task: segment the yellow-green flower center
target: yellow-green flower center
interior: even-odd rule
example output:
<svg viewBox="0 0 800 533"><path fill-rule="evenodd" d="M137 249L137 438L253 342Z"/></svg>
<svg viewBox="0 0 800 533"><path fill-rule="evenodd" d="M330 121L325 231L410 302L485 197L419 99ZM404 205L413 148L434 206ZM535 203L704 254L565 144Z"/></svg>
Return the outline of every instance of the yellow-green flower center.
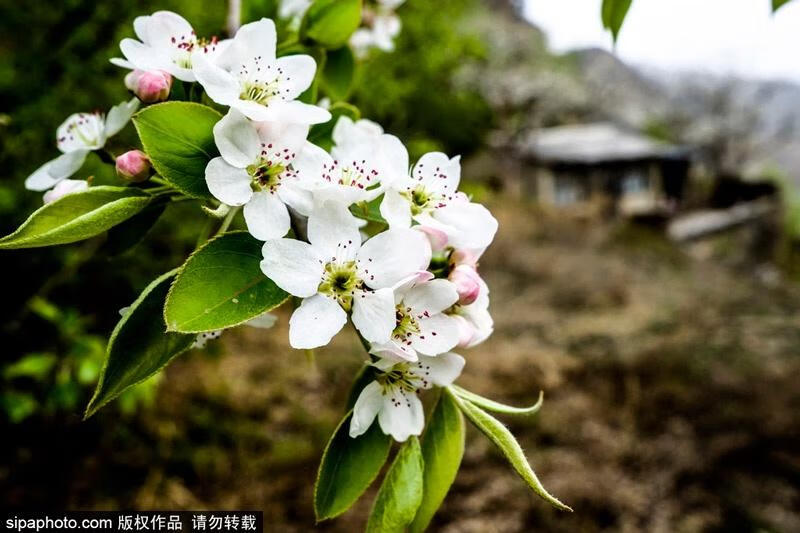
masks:
<svg viewBox="0 0 800 533"><path fill-rule="evenodd" d="M252 179L251 183L251 187L254 192L266 190L274 192L277 187L280 183L282 173L286 170L285 166L278 163L273 164L271 160L261 159L259 162L248 166L246 170Z"/></svg>
<svg viewBox="0 0 800 533"><path fill-rule="evenodd" d="M352 303L355 291L362 288L363 282L358 278L355 261L340 262L330 262L325 265L322 281L318 288L318 292L336 299L343 309L349 311L352 307Z"/></svg>

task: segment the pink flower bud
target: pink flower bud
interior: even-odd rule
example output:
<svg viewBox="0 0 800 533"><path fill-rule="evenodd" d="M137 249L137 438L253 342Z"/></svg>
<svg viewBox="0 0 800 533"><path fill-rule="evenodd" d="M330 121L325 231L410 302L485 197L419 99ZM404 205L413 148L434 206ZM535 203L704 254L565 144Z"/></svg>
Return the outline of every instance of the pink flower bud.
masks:
<svg viewBox="0 0 800 533"><path fill-rule="evenodd" d="M442 231L433 227L420 225L415 228L427 235L430 242L431 247L434 252L443 250L448 242L448 236Z"/></svg>
<svg viewBox="0 0 800 533"><path fill-rule="evenodd" d="M147 180L151 174L151 164L146 154L139 150L130 150L116 158L116 170L118 175L123 179L134 182L139 182Z"/></svg>
<svg viewBox="0 0 800 533"><path fill-rule="evenodd" d="M458 347L469 347L477 332L475 326L462 316L456 314L450 316L456 323L459 336Z"/></svg>
<svg viewBox="0 0 800 533"><path fill-rule="evenodd" d="M163 101L168 98L172 82L172 78L169 73L159 70L148 71L134 70L125 76L125 85L130 90L144 103L153 103Z"/></svg>
<svg viewBox="0 0 800 533"><path fill-rule="evenodd" d="M451 282L455 285L459 298L459 304L464 305L468 305L474 302L477 298L480 292L480 278L474 268L466 265L459 265L451 271L448 277Z"/></svg>

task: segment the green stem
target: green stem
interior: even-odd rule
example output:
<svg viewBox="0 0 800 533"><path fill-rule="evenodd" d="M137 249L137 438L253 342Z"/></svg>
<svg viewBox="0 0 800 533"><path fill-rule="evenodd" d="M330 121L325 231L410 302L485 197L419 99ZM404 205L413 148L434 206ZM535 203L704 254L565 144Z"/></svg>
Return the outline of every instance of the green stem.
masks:
<svg viewBox="0 0 800 533"><path fill-rule="evenodd" d="M219 235L225 232L230 226L235 216L239 211L242 208L238 206L230 209L230 210L223 221L220 227L215 235Z"/></svg>

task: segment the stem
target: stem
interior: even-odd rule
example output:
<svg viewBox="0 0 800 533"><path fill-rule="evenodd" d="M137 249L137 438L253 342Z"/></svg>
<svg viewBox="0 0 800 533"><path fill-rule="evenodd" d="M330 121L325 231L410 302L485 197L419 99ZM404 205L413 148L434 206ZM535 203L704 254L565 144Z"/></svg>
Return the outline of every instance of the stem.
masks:
<svg viewBox="0 0 800 533"><path fill-rule="evenodd" d="M209 239L214 223L214 219L208 218L205 222L196 242L195 249L199 248L203 244Z"/></svg>
<svg viewBox="0 0 800 533"><path fill-rule="evenodd" d="M165 186L171 186L167 181L163 179L156 176L152 176L150 179L151 182L159 184Z"/></svg>
<svg viewBox="0 0 800 533"><path fill-rule="evenodd" d="M233 37L239 29L241 20L241 0L229 0L228 7L228 12L226 22L226 28L228 37Z"/></svg>
<svg viewBox="0 0 800 533"><path fill-rule="evenodd" d="M223 233L228 229L232 222L235 216L241 208L237 206L230 209L230 210L223 221L222 224L215 235L219 235Z"/></svg>

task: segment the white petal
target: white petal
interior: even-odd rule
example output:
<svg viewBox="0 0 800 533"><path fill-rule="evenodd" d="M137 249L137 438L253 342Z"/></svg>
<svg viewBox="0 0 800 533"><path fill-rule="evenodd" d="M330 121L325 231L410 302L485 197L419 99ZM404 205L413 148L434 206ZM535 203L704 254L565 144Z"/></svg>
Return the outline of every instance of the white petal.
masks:
<svg viewBox="0 0 800 533"><path fill-rule="evenodd" d="M54 188L46 192L43 196L43 200L46 205L58 199L73 193L82 191L88 189L88 182L84 180L77 180L65 179L56 184Z"/></svg>
<svg viewBox="0 0 800 533"><path fill-rule="evenodd" d="M248 120L242 113L232 107L227 114L214 125L213 130L215 142L220 154L227 163L238 168L245 168L257 159L261 147L258 133L253 123Z"/></svg>
<svg viewBox="0 0 800 533"><path fill-rule="evenodd" d="M112 58L108 61L116 66L118 66L124 68L133 70L135 68L133 64L126 60L121 58Z"/></svg>
<svg viewBox="0 0 800 533"><path fill-rule="evenodd" d="M387 189L380 206L380 212L391 228L409 228L411 225L411 206L409 200L393 189Z"/></svg>
<svg viewBox="0 0 800 533"><path fill-rule="evenodd" d="M309 217L307 232L309 241L316 247L324 251L330 256L349 260L353 258L361 243L360 235L356 223L356 219L345 206L331 202L327 202L315 208Z"/></svg>
<svg viewBox="0 0 800 533"><path fill-rule="evenodd" d="M283 122L260 122L255 124L259 139L268 155L275 157L281 157L283 165L287 165L291 163L304 146L309 130L309 124Z"/></svg>
<svg viewBox="0 0 800 533"><path fill-rule="evenodd" d="M419 398L413 393L404 393L397 388L393 389L383 396L383 405L378 415L380 426L384 433L391 435L397 442L404 442L411 435L420 435L424 426L424 412Z"/></svg>
<svg viewBox="0 0 800 533"><path fill-rule="evenodd" d="M385 288L374 291L357 291L354 297L352 319L354 325L365 339L372 343L380 343L388 341L395 326L396 318L394 295L391 288Z"/></svg>
<svg viewBox="0 0 800 533"><path fill-rule="evenodd" d="M440 152L431 152L422 156L413 169L412 177L424 185L426 189L443 193L444 194L452 194L457 191L460 180L460 157L455 157L451 159L445 154Z"/></svg>
<svg viewBox="0 0 800 533"><path fill-rule="evenodd" d="M498 227L497 221L483 205L465 201L451 202L445 207L435 210L433 217L436 221L452 228L448 233L449 241L454 248L466 248L473 249L486 247L492 242Z"/></svg>
<svg viewBox="0 0 800 533"><path fill-rule="evenodd" d="M444 387L450 385L461 373L465 364L465 359L461 356L452 352L448 352L434 357L428 357L420 354L418 364L412 368L414 372L421 377L424 375L435 385Z"/></svg>
<svg viewBox="0 0 800 533"><path fill-rule="evenodd" d="M373 381L366 386L361 392L353 408L353 412L350 425L349 433L350 437L357 437L367 431L372 424L383 404L383 400L382 389L379 383Z"/></svg>
<svg viewBox="0 0 800 533"><path fill-rule="evenodd" d="M268 110L270 112L264 120L274 120L308 124L315 124L328 122L332 116L329 111L321 107L296 100L270 103Z"/></svg>
<svg viewBox="0 0 800 533"><path fill-rule="evenodd" d="M276 32L274 22L266 18L261 19L241 26L235 35L229 48L220 57L220 62L228 68L232 66L238 67L242 63L260 55L263 63L271 63L276 55Z"/></svg>
<svg viewBox="0 0 800 533"><path fill-rule="evenodd" d="M445 279L436 279L425 283L419 284L410 289L405 295L403 300L405 304L413 309L415 313L422 313L426 312L430 315L437 314L450 307L458 301L459 297L454 284Z"/></svg>
<svg viewBox="0 0 800 533"><path fill-rule="evenodd" d="M244 323L248 326L260 329L269 329L273 327L277 322L278 318L275 314L267 312L250 320Z"/></svg>
<svg viewBox="0 0 800 533"><path fill-rule="evenodd" d="M229 205L236 206L242 205L248 202L252 196L253 192L251 188L251 178L245 170L230 165L221 157L217 157L208 162L205 172L206 182L210 192L219 200L224 203Z"/></svg>
<svg viewBox="0 0 800 533"><path fill-rule="evenodd" d="M88 153L88 150L79 150L63 154L56 158L44 164L26 179L25 183L25 187L30 190L37 191L43 191L51 188L56 185L59 181L72 175L80 169Z"/></svg>
<svg viewBox="0 0 800 533"><path fill-rule="evenodd" d="M396 182L407 180L409 171L409 157L407 149L399 139L392 135L385 134L380 137L379 142L380 157L382 162L381 167L384 182L391 185Z"/></svg>
<svg viewBox="0 0 800 533"><path fill-rule="evenodd" d="M111 108L106 117L105 126L105 134L106 138L113 136L117 133L130 121L131 117L139 107L140 103L139 99L134 97L130 101L121 103Z"/></svg>
<svg viewBox="0 0 800 533"><path fill-rule="evenodd" d="M299 182L306 188L312 188L320 184L322 177L326 172L326 167L329 168L333 165L333 160L327 152L318 146L306 141L293 161L292 166L297 174Z"/></svg>
<svg viewBox="0 0 800 533"><path fill-rule="evenodd" d="M324 266L310 244L293 239L284 238L265 241L262 251L264 258L260 265L265 275L271 279L280 287L294 296L307 297L316 294L322 278Z"/></svg>
<svg viewBox="0 0 800 533"><path fill-rule="evenodd" d="M282 70L280 81L280 85L282 90L281 95L288 100L292 100L296 98L311 85L315 75L316 69L316 62L311 56L305 55L291 55L278 58L276 61L277 68Z"/></svg>
<svg viewBox="0 0 800 533"><path fill-rule="evenodd" d="M374 289L389 287L427 267L431 254L430 245L425 236L419 232L409 229L390 229L379 234L365 242L357 254L359 274L368 286Z"/></svg>
<svg viewBox="0 0 800 533"><path fill-rule="evenodd" d="M313 198L310 192L301 188L294 182L282 183L278 189L277 193L280 198L285 204L304 216L309 216L313 208Z"/></svg>
<svg viewBox="0 0 800 533"><path fill-rule="evenodd" d="M306 298L293 314L290 320L290 345L297 349L311 349L328 344L333 336L340 331L347 321L347 314L336 301L320 294L316 294L310 298Z"/></svg>
<svg viewBox="0 0 800 533"><path fill-rule="evenodd" d="M401 344L394 340L383 343L372 343L370 347L369 353L376 355L387 361L394 362L410 361L412 362L417 361L418 357L416 351L409 346Z"/></svg>
<svg viewBox="0 0 800 533"><path fill-rule="evenodd" d="M92 150L101 148L105 143L105 124L101 114L95 113L74 113L67 118L57 129L56 134L57 146L59 150L65 153L81 150Z"/></svg>
<svg viewBox="0 0 800 533"><path fill-rule="evenodd" d="M125 38L120 43L120 50L128 61L131 64L136 68L142 70L155 70L165 68L167 63L163 53L153 48L131 38Z"/></svg>
<svg viewBox="0 0 800 533"><path fill-rule="evenodd" d="M240 87L236 78L231 74L213 63L206 57L202 55L193 55L193 70L194 76L203 87L206 93L210 99L219 104L232 106L239 101Z"/></svg>
<svg viewBox="0 0 800 533"><path fill-rule="evenodd" d="M420 354L434 356L449 351L457 346L459 339L459 328L457 322L449 316L442 314L437 314L430 317L419 319L420 333L411 335L409 339L413 348Z"/></svg>
<svg viewBox="0 0 800 533"><path fill-rule="evenodd" d="M261 191L253 194L250 200L244 206L243 213L249 233L257 239L264 241L285 236L290 227L290 219L288 210L277 194L267 191Z"/></svg>

